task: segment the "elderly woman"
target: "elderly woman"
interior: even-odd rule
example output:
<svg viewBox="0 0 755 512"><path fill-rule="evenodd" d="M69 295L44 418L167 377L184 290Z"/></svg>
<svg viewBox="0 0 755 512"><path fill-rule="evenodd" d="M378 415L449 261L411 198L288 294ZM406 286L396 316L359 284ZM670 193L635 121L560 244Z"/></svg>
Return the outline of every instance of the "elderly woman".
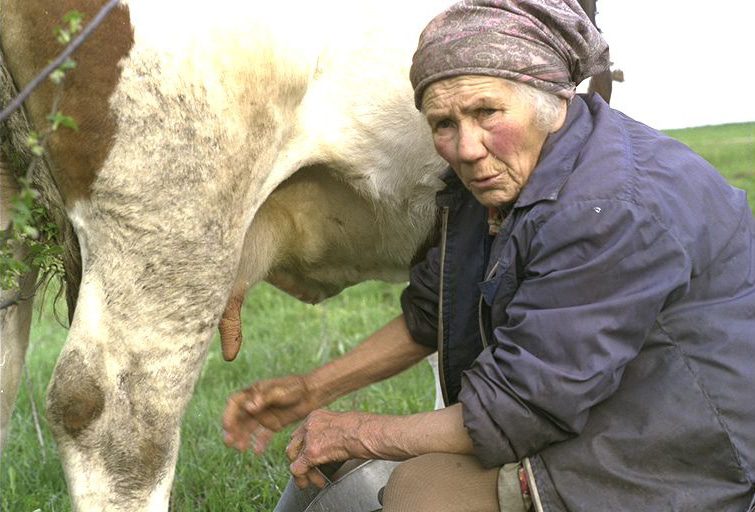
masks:
<svg viewBox="0 0 755 512"><path fill-rule="evenodd" d="M269 436L250 438L259 425L274 430L308 415L286 448L297 485L324 484L316 465L349 458L405 460L393 473L384 492L384 511L543 511L668 510L741 511L752 505L755 477L755 231L744 193L727 185L715 170L684 146L610 108L597 95L575 96L575 84L607 67L607 46L574 0L491 0L461 2L435 18L422 33L411 72L416 104L427 118L437 150L452 169L437 200L443 217L441 243L414 269L402 299L403 314L347 355L305 376L261 382L231 398L224 418L228 445L263 450ZM436 349L439 354L446 409L398 418L357 412L338 414L317 409L346 393L406 369Z"/></svg>

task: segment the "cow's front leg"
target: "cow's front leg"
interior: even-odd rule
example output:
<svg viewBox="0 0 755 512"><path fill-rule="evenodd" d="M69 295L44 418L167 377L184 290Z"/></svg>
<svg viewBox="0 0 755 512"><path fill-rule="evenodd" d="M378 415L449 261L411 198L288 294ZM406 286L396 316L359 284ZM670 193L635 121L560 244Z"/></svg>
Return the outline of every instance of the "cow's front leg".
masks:
<svg viewBox="0 0 755 512"><path fill-rule="evenodd" d="M159 287L159 298L141 289L141 279L136 282L135 289L144 293L132 296L128 291L132 286L124 275L119 275L117 258L107 260L116 263L105 280L102 273L93 271L85 273L71 330L57 363L48 389L47 418L60 451L74 510L85 511L167 511L178 451L181 420L199 374L223 303L210 295L216 311L203 311L192 305L181 303L181 298L205 297L203 293L182 290L177 297L164 287Z"/></svg>

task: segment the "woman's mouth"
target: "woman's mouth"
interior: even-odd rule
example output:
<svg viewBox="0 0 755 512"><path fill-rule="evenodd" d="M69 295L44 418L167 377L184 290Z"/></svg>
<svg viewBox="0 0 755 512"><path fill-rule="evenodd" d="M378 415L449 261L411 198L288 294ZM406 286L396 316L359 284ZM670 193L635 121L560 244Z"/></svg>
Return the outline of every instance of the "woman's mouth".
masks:
<svg viewBox="0 0 755 512"><path fill-rule="evenodd" d="M481 190L486 190L494 188L498 185L501 177L500 173L492 176L476 179L474 179L469 182L469 186L476 189Z"/></svg>

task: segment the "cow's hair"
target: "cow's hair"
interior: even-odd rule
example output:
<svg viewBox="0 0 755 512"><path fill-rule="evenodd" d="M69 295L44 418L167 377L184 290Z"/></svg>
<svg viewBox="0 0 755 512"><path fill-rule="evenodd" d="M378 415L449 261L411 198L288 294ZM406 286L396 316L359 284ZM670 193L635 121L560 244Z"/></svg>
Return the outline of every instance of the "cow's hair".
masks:
<svg viewBox="0 0 755 512"><path fill-rule="evenodd" d="M81 259L78 241L72 226L64 210L62 197L53 177L49 162L46 158L35 158L26 142L32 127L24 110L19 109L0 124L0 161L16 179L25 175L30 179L31 184L40 194L39 202L48 210L51 219L58 227L57 239L50 242L60 244L63 250L62 257L65 274L64 281L69 323L72 319L81 278ZM0 54L0 104L7 105L18 92ZM49 276L41 276L49 283Z"/></svg>
<svg viewBox="0 0 755 512"><path fill-rule="evenodd" d="M557 120L562 110L562 106L565 100L551 93L546 92L524 83L508 80L509 85L513 88L516 94L523 100L531 102L535 109L536 113L536 123L538 128L550 132Z"/></svg>

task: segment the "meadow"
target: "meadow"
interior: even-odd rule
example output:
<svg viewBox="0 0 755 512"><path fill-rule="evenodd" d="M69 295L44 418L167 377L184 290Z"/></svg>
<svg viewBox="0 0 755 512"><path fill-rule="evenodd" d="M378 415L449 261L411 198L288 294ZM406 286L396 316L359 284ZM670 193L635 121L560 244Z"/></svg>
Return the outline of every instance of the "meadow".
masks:
<svg viewBox="0 0 755 512"><path fill-rule="evenodd" d="M403 285L368 282L352 288L318 306L304 305L267 285L258 286L248 296L243 312L245 341L238 359L230 364L222 359L219 342L215 340L183 422L182 440L173 492L172 508L177 511L239 511L262 512L271 510L288 478L287 463L283 454L290 429L279 434L265 455L240 454L223 446L220 419L228 395L256 380L294 373L303 373L343 353L377 328L399 313L399 296ZM0 465L0 510L10 512L71 511L62 470L44 415L44 393L56 359L65 339L66 330L56 319L52 301L47 299L35 317L27 359L28 375L22 384L5 453ZM755 208L755 122L669 131L669 135L687 144L709 161L734 185L747 191L751 207ZM431 409L434 402L434 384L429 366L423 363L397 377L343 398L331 406L336 410L354 409L392 414L404 414ZM56 314L62 319L66 314L61 300ZM39 437L34 423L42 427ZM34 421L35 410L40 416Z"/></svg>

